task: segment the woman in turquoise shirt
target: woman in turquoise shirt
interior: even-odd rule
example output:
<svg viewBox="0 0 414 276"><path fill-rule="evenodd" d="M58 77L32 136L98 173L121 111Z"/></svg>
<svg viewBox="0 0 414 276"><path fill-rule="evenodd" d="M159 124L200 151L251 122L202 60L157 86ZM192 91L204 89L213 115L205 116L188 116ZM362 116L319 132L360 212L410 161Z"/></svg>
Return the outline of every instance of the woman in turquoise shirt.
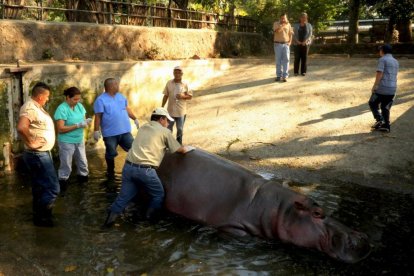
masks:
<svg viewBox="0 0 414 276"><path fill-rule="evenodd" d="M87 182L89 172L85 149L84 134L84 128L90 124L92 119L86 119L86 110L80 102L81 98L81 93L79 89L74 86L64 90L65 101L59 105L55 112L54 117L57 126L60 164L58 172L59 181L62 195L64 195L72 169L72 160L74 159L76 164L78 179L81 182Z"/></svg>

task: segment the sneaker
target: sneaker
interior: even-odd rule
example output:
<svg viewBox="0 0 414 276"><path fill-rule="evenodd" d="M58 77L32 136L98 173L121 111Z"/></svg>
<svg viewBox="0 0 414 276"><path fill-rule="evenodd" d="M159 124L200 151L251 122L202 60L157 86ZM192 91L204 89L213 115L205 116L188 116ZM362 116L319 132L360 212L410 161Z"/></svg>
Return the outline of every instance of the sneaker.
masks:
<svg viewBox="0 0 414 276"><path fill-rule="evenodd" d="M376 121L376 123L371 126L371 129L376 130L378 130L383 123L382 121Z"/></svg>
<svg viewBox="0 0 414 276"><path fill-rule="evenodd" d="M283 77L282 82L287 82L287 80L288 79L284 78Z"/></svg>
<svg viewBox="0 0 414 276"><path fill-rule="evenodd" d="M378 128L379 131L386 132L390 132L390 125L385 123L382 123Z"/></svg>
<svg viewBox="0 0 414 276"><path fill-rule="evenodd" d="M294 73L294 76L298 76L299 74L298 73Z"/></svg>
<svg viewBox="0 0 414 276"><path fill-rule="evenodd" d="M278 82L282 79L280 77L276 77L275 80L277 82Z"/></svg>
<svg viewBox="0 0 414 276"><path fill-rule="evenodd" d="M301 73L302 76L306 76L306 73Z"/></svg>

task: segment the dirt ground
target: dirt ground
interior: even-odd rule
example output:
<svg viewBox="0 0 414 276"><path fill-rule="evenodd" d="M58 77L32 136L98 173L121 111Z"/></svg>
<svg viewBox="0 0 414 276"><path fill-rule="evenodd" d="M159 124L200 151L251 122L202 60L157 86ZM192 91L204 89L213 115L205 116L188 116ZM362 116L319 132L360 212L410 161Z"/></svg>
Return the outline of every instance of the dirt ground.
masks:
<svg viewBox="0 0 414 276"><path fill-rule="evenodd" d="M286 83L275 83L275 68L272 57L265 59L247 59L245 63L233 66L226 74L209 82L205 88L195 91L195 96L190 103L184 136L184 142L221 155L254 170L272 174L281 179L303 182L323 181L350 182L370 186L396 190L412 194L414 181L414 107L414 59L399 59L400 67L397 96L391 111L391 133L372 132L370 128L374 120L367 104L373 84L377 58L320 57L310 56L307 77L293 77L293 58L291 62L291 76Z"/></svg>

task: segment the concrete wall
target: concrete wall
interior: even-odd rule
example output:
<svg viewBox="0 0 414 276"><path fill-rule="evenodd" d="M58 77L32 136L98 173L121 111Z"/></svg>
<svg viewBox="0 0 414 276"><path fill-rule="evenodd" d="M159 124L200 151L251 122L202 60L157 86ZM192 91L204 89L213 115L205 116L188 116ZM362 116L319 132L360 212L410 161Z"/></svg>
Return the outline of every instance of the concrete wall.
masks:
<svg viewBox="0 0 414 276"><path fill-rule="evenodd" d="M22 89L20 88L18 80L15 75L8 72L10 68L16 68L16 66L0 66L0 146L10 141L13 154L17 154L23 149L15 129L18 118L20 103L25 101L30 95L31 89L36 82L41 81L45 82L52 88L50 100L46 107L47 111L53 115L56 108L64 99L63 90L71 86L77 86L82 92L83 103L87 110L88 116L93 116L93 103L96 97L104 90L103 81L110 76L120 79L120 90L128 99L130 105L142 123L149 120L149 115L153 108L161 105L162 92L167 80L172 78L173 67L179 65L183 67L184 79L189 82L191 88L196 90L206 84L209 80L222 74L231 68L232 64L240 61L236 59L207 59L203 60L157 61L123 62L110 62L70 63L26 64L23 68L30 68L23 76ZM93 129L87 129L86 134L88 142L88 147L103 147L102 141L96 145L91 137ZM4 161L0 166L0 171L4 169L5 156L0 151L0 161Z"/></svg>
<svg viewBox="0 0 414 276"><path fill-rule="evenodd" d="M28 61L36 61L44 59L51 59L60 61L67 60L85 60L89 61L163 59L187 59L196 56L206 58L222 56L229 57L233 55L258 55L271 52L271 45L261 35L257 34L230 32L219 32L208 30L180 29L168 28L110 25L102 25L86 23L63 23L10 20L0 20L0 63L14 63L16 59Z"/></svg>

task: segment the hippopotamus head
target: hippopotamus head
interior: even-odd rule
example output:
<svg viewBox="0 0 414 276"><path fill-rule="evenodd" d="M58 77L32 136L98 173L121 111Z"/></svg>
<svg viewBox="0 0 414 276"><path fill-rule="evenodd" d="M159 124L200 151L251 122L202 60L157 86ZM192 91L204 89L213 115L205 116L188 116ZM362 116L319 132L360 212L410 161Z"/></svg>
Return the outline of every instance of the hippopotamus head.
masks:
<svg viewBox="0 0 414 276"><path fill-rule="evenodd" d="M309 248L315 248L323 252L336 259L349 263L355 263L365 258L371 252L371 247L366 235L362 233L354 231L337 221L326 216L322 208L314 201L306 197L298 196L285 210L285 215L279 227L279 237L283 240L289 241L296 245Z"/></svg>

